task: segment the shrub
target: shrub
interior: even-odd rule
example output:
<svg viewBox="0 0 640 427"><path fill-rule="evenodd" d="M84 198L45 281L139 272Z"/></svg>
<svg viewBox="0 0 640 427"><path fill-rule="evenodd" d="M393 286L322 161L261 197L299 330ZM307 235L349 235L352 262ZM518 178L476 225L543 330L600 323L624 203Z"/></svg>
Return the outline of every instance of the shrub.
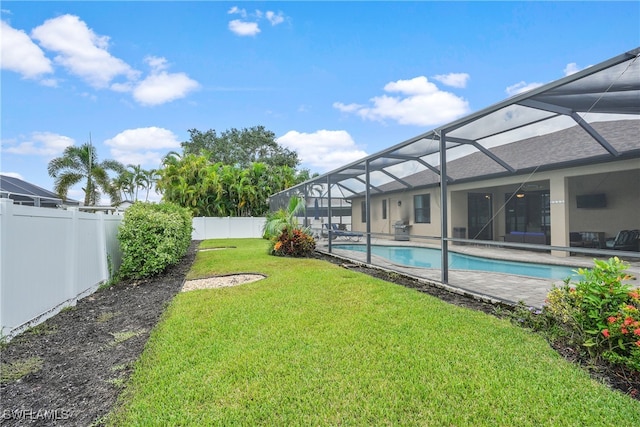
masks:
<svg viewBox="0 0 640 427"><path fill-rule="evenodd" d="M596 359L601 357L613 363L623 364L632 369L640 371L640 291L622 282L632 278L624 272L629 266L615 257L606 261L594 260L595 265L594 269L579 269L578 273L584 277L577 283L566 282L563 287L555 288L548 294L546 310L565 330L574 343L587 349L590 356Z"/></svg>
<svg viewBox="0 0 640 427"><path fill-rule="evenodd" d="M285 228L280 235L272 239L273 247L271 251L273 255L281 256L304 257L309 256L314 252L316 244L314 238L306 230L300 229L294 229L291 231Z"/></svg>
<svg viewBox="0 0 640 427"><path fill-rule="evenodd" d="M508 309L504 309L496 306L495 311L498 316L508 318L515 324L522 327L530 329L535 332L540 332L546 337L551 340L565 335L559 328L556 320L545 308L541 309L528 306L522 301L519 301L517 305Z"/></svg>
<svg viewBox="0 0 640 427"><path fill-rule="evenodd" d="M309 256L314 252L316 244L315 240L307 228L300 226L295 215L304 212L305 207L303 198L297 197L291 197L287 209L283 209L267 214L267 219L263 231L263 237L270 240L269 254L280 256L302 257Z"/></svg>
<svg viewBox="0 0 640 427"><path fill-rule="evenodd" d="M170 265L177 263L186 253L191 241L192 221L191 215L187 209L168 203L155 204L136 202L126 212L118 233L118 237L123 255L119 275L123 278L131 278L135 279L149 277L161 273Z"/></svg>

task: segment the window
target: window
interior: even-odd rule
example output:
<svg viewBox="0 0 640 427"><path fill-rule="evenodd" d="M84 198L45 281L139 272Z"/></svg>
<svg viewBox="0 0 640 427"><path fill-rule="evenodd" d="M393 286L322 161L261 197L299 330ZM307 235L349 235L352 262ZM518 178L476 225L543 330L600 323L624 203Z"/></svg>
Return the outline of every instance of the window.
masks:
<svg viewBox="0 0 640 427"><path fill-rule="evenodd" d="M382 202L382 219L387 219L387 199L383 199Z"/></svg>
<svg viewBox="0 0 640 427"><path fill-rule="evenodd" d="M414 195L414 223L430 223L430 194L426 194L422 195Z"/></svg>
<svg viewBox="0 0 640 427"><path fill-rule="evenodd" d="M362 223L366 223L366 204L366 200L361 202L361 221Z"/></svg>

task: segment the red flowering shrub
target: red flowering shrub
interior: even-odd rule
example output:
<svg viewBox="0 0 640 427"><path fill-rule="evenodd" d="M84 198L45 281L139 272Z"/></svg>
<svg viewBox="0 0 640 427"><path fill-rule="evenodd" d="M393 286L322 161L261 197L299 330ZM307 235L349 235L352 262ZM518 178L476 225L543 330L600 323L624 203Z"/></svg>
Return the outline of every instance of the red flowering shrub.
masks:
<svg viewBox="0 0 640 427"><path fill-rule="evenodd" d="M290 231L288 228L284 228L280 234L272 239L273 247L271 251L272 255L298 257L306 257L311 255L315 250L316 243L314 238L305 230L297 228Z"/></svg>
<svg viewBox="0 0 640 427"><path fill-rule="evenodd" d="M591 356L595 358L601 357L613 363L621 364L640 372L640 289L631 289L631 286L622 282L631 278L624 272L629 266L615 257L606 261L594 260L595 265L594 269L579 269L578 273L584 278L574 285L567 281L564 287L554 288L548 295L545 309L576 343L586 348Z"/></svg>
<svg viewBox="0 0 640 427"><path fill-rule="evenodd" d="M616 315L607 318L607 328L603 330L603 334L607 331L605 344L606 348L603 353L603 356L610 361L624 364L633 369L640 371L640 298L637 292L632 292L629 292L629 303L621 306Z"/></svg>

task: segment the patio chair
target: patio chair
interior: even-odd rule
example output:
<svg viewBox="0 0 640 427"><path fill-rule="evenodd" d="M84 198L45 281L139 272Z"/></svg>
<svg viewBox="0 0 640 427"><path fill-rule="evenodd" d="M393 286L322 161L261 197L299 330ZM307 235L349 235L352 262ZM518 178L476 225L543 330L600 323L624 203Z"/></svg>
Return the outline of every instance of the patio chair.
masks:
<svg viewBox="0 0 640 427"><path fill-rule="evenodd" d="M332 227L331 232L333 240L334 239L341 237L347 240L351 240L358 241L363 237L363 233L356 232L352 232L347 230L340 229L339 224L331 223ZM329 228L329 224L324 224L328 230Z"/></svg>
<svg viewBox="0 0 640 427"><path fill-rule="evenodd" d="M639 251L640 231L636 229L634 230L622 230L618 233L614 239L608 239L606 242L606 248L609 249L631 251Z"/></svg>
<svg viewBox="0 0 640 427"><path fill-rule="evenodd" d="M570 246L573 247L584 247L585 243L583 239L582 234L578 232L570 232Z"/></svg>

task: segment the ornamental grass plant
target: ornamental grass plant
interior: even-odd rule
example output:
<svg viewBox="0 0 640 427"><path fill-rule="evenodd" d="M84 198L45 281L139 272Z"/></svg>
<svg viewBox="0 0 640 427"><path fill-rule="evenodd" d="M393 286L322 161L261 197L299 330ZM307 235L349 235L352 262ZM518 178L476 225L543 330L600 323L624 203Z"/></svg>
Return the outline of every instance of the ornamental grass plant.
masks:
<svg viewBox="0 0 640 427"><path fill-rule="evenodd" d="M109 425L172 425L191 426L214 425L314 425L587 426L640 425L640 403L590 378L583 370L560 357L541 336L513 325L511 321L449 304L431 296L316 259L275 257L267 254L268 241L260 239L203 241L201 248L227 248L199 253L188 278L251 272L263 273L267 279L240 286L178 293L153 333L115 412L110 416Z"/></svg>

